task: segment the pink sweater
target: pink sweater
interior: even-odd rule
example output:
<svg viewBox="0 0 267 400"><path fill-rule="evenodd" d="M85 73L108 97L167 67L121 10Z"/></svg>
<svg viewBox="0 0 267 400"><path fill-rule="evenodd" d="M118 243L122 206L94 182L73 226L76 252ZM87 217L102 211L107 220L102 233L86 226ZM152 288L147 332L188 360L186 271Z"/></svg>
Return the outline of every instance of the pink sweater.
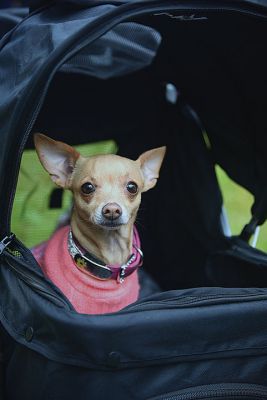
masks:
<svg viewBox="0 0 267 400"><path fill-rule="evenodd" d="M44 273L65 295L73 305L77 312L88 314L99 314L115 312L120 310L138 299L139 289L139 285L137 271L134 272L126 278L122 284L118 283L113 279L105 281L101 281L88 275L78 268L68 251L67 245L69 226L64 226L55 232L53 236L48 241L33 248L32 251Z"/></svg>

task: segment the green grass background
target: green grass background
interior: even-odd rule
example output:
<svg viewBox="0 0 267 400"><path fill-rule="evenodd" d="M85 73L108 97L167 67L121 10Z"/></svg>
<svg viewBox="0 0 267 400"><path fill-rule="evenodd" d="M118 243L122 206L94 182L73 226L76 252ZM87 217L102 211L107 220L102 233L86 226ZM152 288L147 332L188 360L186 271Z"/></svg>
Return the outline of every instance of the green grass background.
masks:
<svg viewBox="0 0 267 400"><path fill-rule="evenodd" d="M248 223L251 217L250 209L253 203L253 196L247 191L242 187L237 184L231 180L221 168L217 166L216 171L218 179L222 192L224 201L224 205L226 209L230 226L232 231L233 235L239 234L246 223ZM261 227L258 241L256 247L262 250L267 251L267 222Z"/></svg>

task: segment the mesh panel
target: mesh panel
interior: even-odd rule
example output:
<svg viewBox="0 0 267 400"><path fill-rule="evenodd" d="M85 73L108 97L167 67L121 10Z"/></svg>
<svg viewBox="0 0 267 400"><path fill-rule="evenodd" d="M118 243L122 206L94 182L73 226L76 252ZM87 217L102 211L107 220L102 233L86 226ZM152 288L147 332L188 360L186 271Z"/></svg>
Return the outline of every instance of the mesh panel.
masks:
<svg viewBox="0 0 267 400"><path fill-rule="evenodd" d="M133 23L121 23L101 37L98 40L86 47L62 66L61 71L70 72L84 73L102 79L106 79L125 75L142 69L152 63L161 42L161 35L156 30L144 25Z"/></svg>

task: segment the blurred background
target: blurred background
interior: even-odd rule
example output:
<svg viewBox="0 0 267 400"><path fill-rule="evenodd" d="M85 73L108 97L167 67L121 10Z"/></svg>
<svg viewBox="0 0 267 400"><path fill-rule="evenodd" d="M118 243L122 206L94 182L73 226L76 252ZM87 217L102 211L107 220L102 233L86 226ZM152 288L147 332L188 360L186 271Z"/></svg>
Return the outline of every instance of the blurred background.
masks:
<svg viewBox="0 0 267 400"><path fill-rule="evenodd" d="M227 213L230 226L233 235L239 234L246 223L250 220L251 216L250 209L253 203L253 197L248 191L231 180L221 168L217 166L216 169L217 177L219 181L223 196L224 201L224 205ZM265 223L260 229L259 235L256 247L262 250L267 251L267 223Z"/></svg>

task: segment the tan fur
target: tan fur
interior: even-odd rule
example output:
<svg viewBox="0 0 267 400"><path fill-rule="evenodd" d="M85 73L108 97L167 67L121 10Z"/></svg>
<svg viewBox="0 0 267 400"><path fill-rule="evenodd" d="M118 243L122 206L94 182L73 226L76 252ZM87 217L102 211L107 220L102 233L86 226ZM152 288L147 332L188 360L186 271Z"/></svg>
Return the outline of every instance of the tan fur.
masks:
<svg viewBox="0 0 267 400"><path fill-rule="evenodd" d="M71 219L71 227L74 235L83 247L108 264L124 263L128 258L132 248L132 234L133 226L141 200L141 193L155 186L166 149L165 147L154 149L144 153L135 161L115 155L101 155L85 158L70 146L64 143L55 141L41 134L34 135L36 149L40 160L45 169L49 172L51 179L58 185L73 192L74 204ZM123 224L110 230L99 223L101 217L101 209L108 203L117 203L122 209L122 217ZM91 182L96 188L93 194L84 194L81 189L82 185L87 182ZM138 185L138 193L134 195L127 191L127 183L133 181Z"/></svg>

